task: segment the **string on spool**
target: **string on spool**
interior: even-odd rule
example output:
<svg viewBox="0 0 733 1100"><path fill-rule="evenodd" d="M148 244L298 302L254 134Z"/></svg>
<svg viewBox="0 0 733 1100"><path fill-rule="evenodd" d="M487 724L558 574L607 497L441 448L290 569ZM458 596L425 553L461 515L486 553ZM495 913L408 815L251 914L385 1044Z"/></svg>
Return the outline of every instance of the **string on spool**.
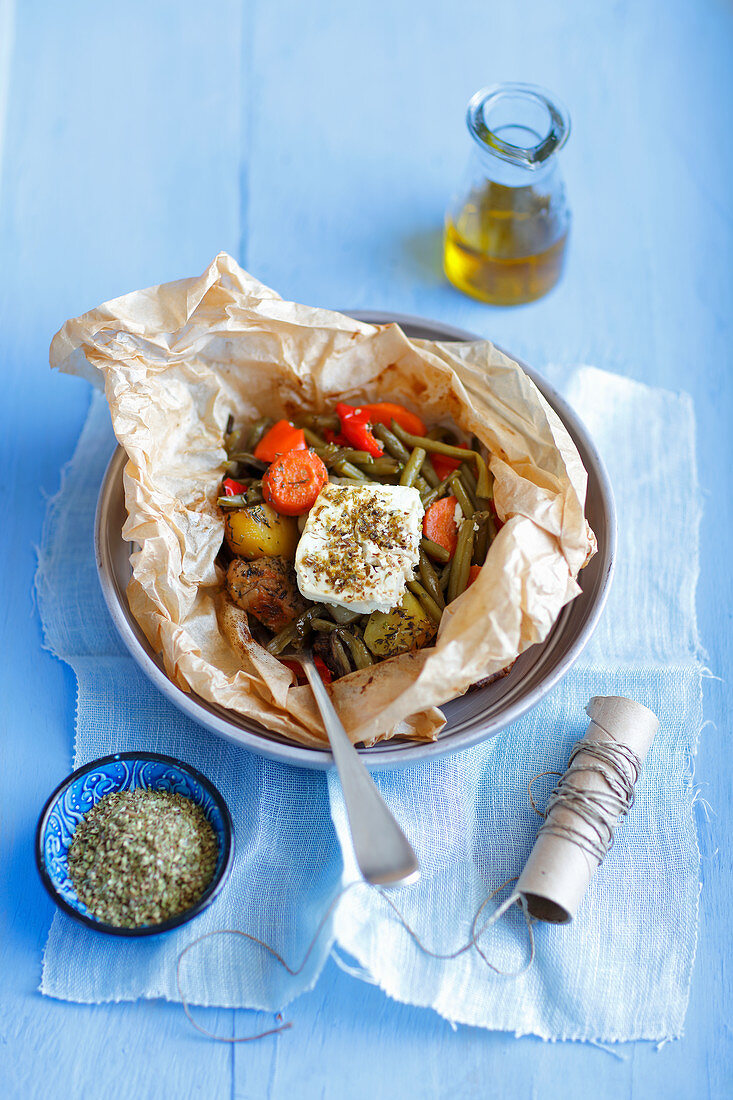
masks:
<svg viewBox="0 0 733 1100"><path fill-rule="evenodd" d="M571 841L589 853L600 863L613 845L615 827L619 819L627 815L634 803L634 791L641 769L641 759L628 745L616 742L591 742L583 739L576 742L571 752L566 773L546 771L534 777L527 786L532 809L546 820L539 832L562 837ZM544 811L538 808L532 795L532 787L535 781L546 775L559 775L560 779L549 797ZM552 819L552 812L557 808L566 808L583 821L594 835L590 836L579 829ZM580 774L600 774L609 790L592 790L579 786L575 780ZM579 754L592 758L599 763L575 762Z"/></svg>

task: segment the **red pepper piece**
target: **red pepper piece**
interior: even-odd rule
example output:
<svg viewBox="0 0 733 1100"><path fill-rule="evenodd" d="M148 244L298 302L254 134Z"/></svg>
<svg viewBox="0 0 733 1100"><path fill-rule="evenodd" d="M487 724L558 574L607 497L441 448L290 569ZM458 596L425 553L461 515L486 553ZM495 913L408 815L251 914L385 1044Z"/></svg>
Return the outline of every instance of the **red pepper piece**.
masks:
<svg viewBox="0 0 733 1100"><path fill-rule="evenodd" d="M379 402L360 406L368 414L372 423L380 423L390 429L393 420L408 433L418 436L424 436L426 432L426 426L420 417L410 411L400 404L389 402Z"/></svg>
<svg viewBox="0 0 733 1100"><path fill-rule="evenodd" d="M469 577L467 583L467 587L470 587L478 578L480 574L481 570L481 566L476 564L470 565L469 573Z"/></svg>
<svg viewBox="0 0 733 1100"><path fill-rule="evenodd" d="M349 444L355 449L365 451L375 458L383 456L383 447L371 432L369 415L367 411L338 402L335 409L341 423L341 433Z"/></svg>
<svg viewBox="0 0 733 1100"><path fill-rule="evenodd" d="M258 460L270 463L275 461L278 457L292 450L306 449L306 444L303 429L297 429L286 420L280 420L266 433L257 445L254 451L254 455Z"/></svg>
<svg viewBox="0 0 733 1100"><path fill-rule="evenodd" d="M285 665L296 677L297 685L304 684L307 682L305 675L299 662L295 660L280 658L281 663Z"/></svg>
<svg viewBox="0 0 733 1100"><path fill-rule="evenodd" d="M246 492L246 486L232 478L227 478L222 482L225 496L233 496L243 494Z"/></svg>
<svg viewBox="0 0 733 1100"><path fill-rule="evenodd" d="M327 443L335 444L339 446L347 447L349 445L347 439L342 434L334 432L331 428L326 428L323 432L323 436Z"/></svg>
<svg viewBox="0 0 733 1100"><path fill-rule="evenodd" d="M314 664L322 680L326 684L330 684L333 678L332 674L323 660L318 656L314 656Z"/></svg>
<svg viewBox="0 0 733 1100"><path fill-rule="evenodd" d="M458 459L436 453L430 453L430 460L437 475L443 481L462 464ZM459 442L458 446L467 450L467 445Z"/></svg>
<svg viewBox="0 0 733 1100"><path fill-rule="evenodd" d="M296 675L298 685L308 683L299 661L294 660L279 658L282 664L283 664ZM332 674L323 660L318 656L314 656L314 663L321 678L324 683L329 684L332 682Z"/></svg>

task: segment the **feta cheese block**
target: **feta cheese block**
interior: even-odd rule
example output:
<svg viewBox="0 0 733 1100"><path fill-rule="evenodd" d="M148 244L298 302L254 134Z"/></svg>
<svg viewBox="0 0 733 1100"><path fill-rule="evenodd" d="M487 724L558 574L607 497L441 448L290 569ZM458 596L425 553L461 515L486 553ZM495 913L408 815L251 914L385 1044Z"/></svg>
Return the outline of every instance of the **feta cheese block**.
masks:
<svg viewBox="0 0 733 1100"><path fill-rule="evenodd" d="M333 604L355 612L388 611L399 604L418 560L424 509L417 488L372 483L356 486L343 486L330 483L324 486L310 511L297 548L295 563L298 586L303 596L312 601Z"/></svg>

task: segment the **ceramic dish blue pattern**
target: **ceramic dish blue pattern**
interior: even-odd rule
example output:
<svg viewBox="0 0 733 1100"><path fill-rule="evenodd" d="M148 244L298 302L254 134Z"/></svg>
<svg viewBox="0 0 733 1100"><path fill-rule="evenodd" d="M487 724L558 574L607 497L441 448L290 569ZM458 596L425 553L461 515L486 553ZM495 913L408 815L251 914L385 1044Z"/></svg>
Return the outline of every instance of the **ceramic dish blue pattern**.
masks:
<svg viewBox="0 0 733 1100"><path fill-rule="evenodd" d="M178 926L196 915L209 905L222 887L231 868L234 852L234 837L231 817L223 797L199 771L179 760L161 754L128 752L105 757L87 764L70 775L50 796L40 816L36 836L36 860L42 880L55 902L70 915L97 930L120 935L135 936L162 932ZM217 837L219 852L217 864L210 884L194 906L163 922L134 928L120 928L98 921L78 898L68 875L68 853L77 824L93 806L108 794L141 787L172 792L189 798L202 808Z"/></svg>

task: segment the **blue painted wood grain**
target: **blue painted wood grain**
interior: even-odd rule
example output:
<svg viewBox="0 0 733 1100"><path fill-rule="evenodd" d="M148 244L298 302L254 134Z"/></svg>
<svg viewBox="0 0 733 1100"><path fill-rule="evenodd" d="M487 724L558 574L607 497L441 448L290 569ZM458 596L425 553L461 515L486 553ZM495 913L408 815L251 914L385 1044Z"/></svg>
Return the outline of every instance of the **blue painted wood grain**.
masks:
<svg viewBox="0 0 733 1100"><path fill-rule="evenodd" d="M658 1051L646 1044L622 1044L615 1057L585 1044L553 1044L447 1025L430 1011L398 1005L329 964L317 987L290 1008L294 1029L277 1039L231 1049L208 1042L189 1029L178 1006L159 1003L89 1006L56 1003L37 995L40 956L52 910L32 867L32 833L39 805L69 767L75 691L69 672L43 650L30 590L45 495L54 491L85 416L88 392L81 382L48 375L47 342L64 319L128 289L199 272L221 247L284 295L314 304L421 312L480 332L522 355L558 383L574 363L584 362L693 394L698 419L700 480L705 494L698 613L711 671L725 678L731 665L731 304L731 160L733 14L724 0L566 3L413 0L349 6L318 0L223 0L215 6L137 0L121 5L0 1L0 356L2 631L0 674L0 809L3 845L0 1030L0 1083L8 1096L283 1097L464 1097L477 1096L720 1097L731 1092L731 900L729 684L710 679L696 777L716 816L702 821L703 865L700 941L685 1038ZM466 100L477 87L506 78L546 84L570 104L574 129L563 159L574 221L566 278L546 300L513 310L487 308L457 294L440 274L439 241L443 210L469 150L462 120ZM209 1010L202 1017L210 1027L245 1035L259 1027L255 1014Z"/></svg>

